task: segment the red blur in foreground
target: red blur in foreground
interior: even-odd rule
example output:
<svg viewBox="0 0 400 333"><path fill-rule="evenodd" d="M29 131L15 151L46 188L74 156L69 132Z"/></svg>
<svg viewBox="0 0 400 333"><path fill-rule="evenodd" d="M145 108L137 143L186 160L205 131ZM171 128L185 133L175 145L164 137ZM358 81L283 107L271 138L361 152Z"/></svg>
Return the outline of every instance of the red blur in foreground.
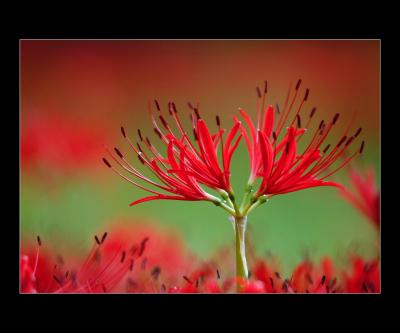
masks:
<svg viewBox="0 0 400 333"><path fill-rule="evenodd" d="M307 259L299 263L288 278L280 274L278 265L273 260L255 259L251 270L252 274L248 280L229 275L229 263L226 255L218 256L207 262L201 263L184 247L179 238L172 234L163 233L148 225L128 227L118 223L112 227L110 233L94 236L94 244L84 261L73 258L64 259L61 255L52 255L38 236L37 250L31 248L23 250L20 261L20 284L22 293L237 293L380 293L380 259L367 261L357 256L351 256L351 270L336 270L330 258L323 258L318 265Z"/></svg>
<svg viewBox="0 0 400 333"><path fill-rule="evenodd" d="M181 274L188 266L193 261L183 255L186 251L178 238L171 234L165 235L148 226L134 226L130 228L120 225L115 225L110 232L94 236L94 243L87 257L83 260L72 258L65 259L59 255L48 255L49 250L44 251L39 237L37 251L30 248L22 251L20 263L21 275L21 293L92 293L115 292L121 293L132 292L160 292L163 283L158 283L162 278L164 283L176 283L175 274Z"/></svg>
<svg viewBox="0 0 400 333"><path fill-rule="evenodd" d="M331 262L327 257L321 262L321 266L317 267L308 261L300 263L295 269L290 279L284 279L279 272L275 271L264 261L258 261L254 268L254 276L247 281L241 278L229 277L222 279L218 270L211 269L212 265L202 265L188 277L175 275L174 281L181 280L185 282L168 284L165 279L160 277L162 270L159 265L155 266L150 270L145 267L146 258L142 259L137 270L132 271L132 258L127 260L128 265L124 266L121 261L123 256L114 253L113 258L109 264L94 263L95 259L91 254L86 260L84 265L80 267L78 272L83 269L85 273L75 274L73 279L68 279L68 274L60 270L53 274L53 280L46 288L40 287L41 283L39 276L34 274L27 256L21 256L21 293L107 293L111 292L122 293L235 293L238 285L238 293L380 293L380 278L379 261L375 260L368 262L358 257L352 259L353 266L351 272L343 272L340 282L333 274L333 267ZM42 277L52 274L49 270L48 272L39 274Z"/></svg>

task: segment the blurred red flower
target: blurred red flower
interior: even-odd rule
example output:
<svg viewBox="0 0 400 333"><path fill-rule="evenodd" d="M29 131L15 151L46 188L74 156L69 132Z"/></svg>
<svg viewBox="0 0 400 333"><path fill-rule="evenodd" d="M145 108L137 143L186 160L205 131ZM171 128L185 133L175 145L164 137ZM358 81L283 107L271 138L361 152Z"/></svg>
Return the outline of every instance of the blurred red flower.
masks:
<svg viewBox="0 0 400 333"><path fill-rule="evenodd" d="M104 148L100 143L103 139L100 135L100 130L97 126L95 129L67 118L60 113L56 114L43 114L36 118L31 116L22 123L21 128L20 151L21 165L24 169L38 166L50 171L52 168L64 170L83 167L86 165L97 165L94 162L101 153Z"/></svg>
<svg viewBox="0 0 400 333"><path fill-rule="evenodd" d="M344 272L343 275L345 292L352 293L380 293L380 260L378 259L367 261L362 258L357 256L354 256L351 258L352 268L351 272Z"/></svg>
<svg viewBox="0 0 400 333"><path fill-rule="evenodd" d="M78 258L70 258L66 260L60 256L51 256L34 251L31 247L22 249L20 268L21 272L21 292L26 293L34 292L57 293L75 293L82 292L86 293L119 292L161 292L167 285L175 283L184 270L191 265L193 259L189 257L188 251L184 249L182 243L173 234L164 234L149 226L134 226L130 228L116 224L111 227L111 232L94 237L94 243L88 255L83 262Z"/></svg>
<svg viewBox="0 0 400 333"><path fill-rule="evenodd" d="M364 174L352 167L349 172L352 189L350 190L345 188L341 191L341 195L365 215L379 231L380 221L380 193L377 187L375 174L372 168L367 169Z"/></svg>

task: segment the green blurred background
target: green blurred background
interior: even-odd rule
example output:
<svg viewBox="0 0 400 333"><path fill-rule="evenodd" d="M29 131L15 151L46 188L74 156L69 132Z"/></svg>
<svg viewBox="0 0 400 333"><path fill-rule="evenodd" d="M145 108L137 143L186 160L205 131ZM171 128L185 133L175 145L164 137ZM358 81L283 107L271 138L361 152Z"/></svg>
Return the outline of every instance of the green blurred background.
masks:
<svg viewBox="0 0 400 333"><path fill-rule="evenodd" d="M304 109L307 114L314 105L318 108L316 119L328 119L338 112L342 115L334 138L340 136L354 112L358 112L353 130L362 125L366 145L365 154L353 164L362 169L371 165L379 176L379 130L380 48L379 41L45 41L23 40L21 44L21 244L32 243L37 234L60 251L86 252L94 233L106 229L109 222L121 218L130 218L132 224L147 220L178 230L189 248L202 258L207 258L220 248L233 243L233 230L225 212L208 203L200 202L156 201L129 208L128 204L144 195L142 191L123 181L103 165L104 145L128 151L118 129L123 124L131 137L136 137L136 129L140 128L155 140L146 111L148 101L157 98L164 108L169 101L175 101L181 116L185 117L187 101L198 102L203 116L215 131L215 114L220 115L223 123L229 125L239 106L254 114L256 100L255 87L267 79L269 83L269 101L282 104L290 82L303 78L303 89L310 88L310 98ZM351 249L366 257L376 255L376 231L363 216L339 196L335 188L322 187L275 197L249 216L249 234L258 255L263 256L268 252L278 256L284 269L289 270L307 254L313 258L329 255L338 262ZM237 193L241 193L248 176L248 156L242 143L232 162L233 183ZM347 184L347 174L342 171L333 178ZM131 161L137 162L132 153Z"/></svg>

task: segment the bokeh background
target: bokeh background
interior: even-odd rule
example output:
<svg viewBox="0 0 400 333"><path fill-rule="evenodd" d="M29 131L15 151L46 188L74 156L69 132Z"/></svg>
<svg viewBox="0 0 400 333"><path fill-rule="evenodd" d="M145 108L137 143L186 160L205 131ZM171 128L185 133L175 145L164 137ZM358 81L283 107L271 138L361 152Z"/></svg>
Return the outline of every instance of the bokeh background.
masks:
<svg viewBox="0 0 400 333"><path fill-rule="evenodd" d="M311 89L305 112L317 107L317 119L330 119L337 111L342 115L337 127L344 128L355 111L357 115L354 128L361 126L366 144L365 153L353 164L361 169L371 165L379 176L380 84L380 41L153 41L21 40L21 108L20 113L21 145L21 206L20 210L21 242L33 242L37 235L60 251L86 252L93 240L93 234L106 228L111 221L123 219L129 224L148 223L178 232L188 247L200 258L206 258L222 247L233 244L234 237L232 227L224 211L208 203L158 201L130 207L129 203L143 196L143 192L120 179L101 163L105 144L129 152L118 130L123 124L131 137L136 137L137 127L154 139L147 113L147 101L157 98L164 108L170 100L175 102L181 115L186 114L188 101L198 102L203 115L215 130L215 113L221 117L223 124L229 125L239 105L254 115L256 99L255 87L269 81L269 101L283 103L289 84L302 77L304 86ZM263 256L269 253L279 257L283 268L289 270L306 255L316 259L328 254L338 263L350 249L367 258L376 254L376 232L360 213L339 197L336 188L322 187L276 197L269 203L254 211L249 218L249 234L257 254ZM233 161L233 183L239 194L248 177L248 158L242 142ZM342 171L334 179L347 183L346 173Z"/></svg>

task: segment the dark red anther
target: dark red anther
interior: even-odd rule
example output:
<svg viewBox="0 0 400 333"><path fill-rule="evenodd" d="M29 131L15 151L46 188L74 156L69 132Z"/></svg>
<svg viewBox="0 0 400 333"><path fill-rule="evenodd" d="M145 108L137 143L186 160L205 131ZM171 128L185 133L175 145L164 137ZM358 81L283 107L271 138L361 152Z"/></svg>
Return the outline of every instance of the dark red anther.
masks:
<svg viewBox="0 0 400 333"><path fill-rule="evenodd" d="M285 147L285 151L287 155L289 152L290 143L288 142Z"/></svg>
<svg viewBox="0 0 400 333"><path fill-rule="evenodd" d="M216 117L216 121L218 128L220 125L220 119L218 115Z"/></svg>
<svg viewBox="0 0 400 333"><path fill-rule="evenodd" d="M166 129L168 129L168 125L165 119L161 114L159 117L159 118L161 121L163 125Z"/></svg>
<svg viewBox="0 0 400 333"><path fill-rule="evenodd" d="M145 161L141 155L142 154L139 154L137 155L140 162L144 165L145 163Z"/></svg>
<svg viewBox="0 0 400 333"><path fill-rule="evenodd" d="M220 273L218 269L216 270L217 274L217 278L220 279Z"/></svg>
<svg viewBox="0 0 400 333"><path fill-rule="evenodd" d="M53 279L59 284L62 285L62 284L59 278L55 275L53 275Z"/></svg>
<svg viewBox="0 0 400 333"><path fill-rule="evenodd" d="M320 135L322 135L326 127L326 125L327 124L323 123L320 129L319 134Z"/></svg>
<svg viewBox="0 0 400 333"><path fill-rule="evenodd" d="M201 119L200 115L197 109L198 108L194 108L194 111L198 120Z"/></svg>
<svg viewBox="0 0 400 333"><path fill-rule="evenodd" d="M137 147L139 152L143 152L143 150L140 144L138 143L136 143Z"/></svg>
<svg viewBox="0 0 400 333"><path fill-rule="evenodd" d="M268 91L268 82L266 81L264 81L264 93L266 94Z"/></svg>
<svg viewBox="0 0 400 333"><path fill-rule="evenodd" d="M126 251L123 251L121 257L121 261L119 262L123 263L125 259L126 255Z"/></svg>
<svg viewBox="0 0 400 333"><path fill-rule="evenodd" d="M110 168L111 168L111 165L106 158L101 159L103 160L103 161L106 165L107 166Z"/></svg>
<svg viewBox="0 0 400 333"><path fill-rule="evenodd" d="M324 120L321 120L320 124L319 125L318 129L321 130L322 126L324 126Z"/></svg>
<svg viewBox="0 0 400 333"><path fill-rule="evenodd" d="M105 243L103 242L105 241L108 234L109 233L105 232L102 237L101 239L101 243Z"/></svg>
<svg viewBox="0 0 400 333"><path fill-rule="evenodd" d="M37 241L39 248L42 244L41 239L39 235L37 237Z"/></svg>
<svg viewBox="0 0 400 333"><path fill-rule="evenodd" d="M151 273L152 277L156 280L157 280L161 272L161 268L158 266L156 266L152 269Z"/></svg>
<svg viewBox="0 0 400 333"><path fill-rule="evenodd" d="M115 147L114 149L118 156L122 159L123 157L122 153L120 152L118 148Z"/></svg>
<svg viewBox="0 0 400 333"><path fill-rule="evenodd" d="M315 108L314 106L310 113L309 118L312 118L314 115L317 109L316 110L316 106Z"/></svg>
<svg viewBox="0 0 400 333"><path fill-rule="evenodd" d="M343 136L341 140L338 142L337 147L340 147L347 138L347 136Z"/></svg>
<svg viewBox="0 0 400 333"><path fill-rule="evenodd" d="M157 134L160 139L162 139L162 134L158 128L154 128L154 132Z"/></svg>
<svg viewBox="0 0 400 333"><path fill-rule="evenodd" d="M354 135L355 139L361 132L362 130L361 126L356 132Z"/></svg>
<svg viewBox="0 0 400 333"><path fill-rule="evenodd" d="M368 293L369 291L365 282L363 282L362 285L364 291Z"/></svg>
<svg viewBox="0 0 400 333"><path fill-rule="evenodd" d="M97 244L100 245L101 243L96 234L94 237Z"/></svg>
<svg viewBox="0 0 400 333"><path fill-rule="evenodd" d="M256 90L258 98L261 98L262 96L261 91L259 87L256 87Z"/></svg>
<svg viewBox="0 0 400 333"><path fill-rule="evenodd" d="M192 281L186 276L182 276L184 277L182 278L190 284L192 284Z"/></svg>
<svg viewBox="0 0 400 333"><path fill-rule="evenodd" d="M271 286L273 289L274 287L274 282L272 278L272 277L269 278Z"/></svg>
<svg viewBox="0 0 400 333"><path fill-rule="evenodd" d="M146 243L148 242L149 238L147 237L143 239L140 245L140 247L138 255L140 257L143 253L145 249Z"/></svg>
<svg viewBox="0 0 400 333"><path fill-rule="evenodd" d="M297 127L300 128L301 128L301 119L299 114L297 114L296 117L297 123Z"/></svg>
<svg viewBox="0 0 400 333"><path fill-rule="evenodd" d="M173 113L171 103L170 101L168 104L168 111L171 116Z"/></svg>
<svg viewBox="0 0 400 333"><path fill-rule="evenodd" d="M353 135L352 137L350 137L347 141L345 145L346 146L350 145L350 144L354 139Z"/></svg>
<svg viewBox="0 0 400 333"><path fill-rule="evenodd" d="M279 279L281 279L281 277L279 273L280 272L275 272L276 277Z"/></svg>
<svg viewBox="0 0 400 333"><path fill-rule="evenodd" d="M300 79L299 79L296 85L295 90L298 90L301 84L302 80Z"/></svg>
<svg viewBox="0 0 400 333"><path fill-rule="evenodd" d="M188 102L187 104L190 109L193 110L194 110L194 108L191 102Z"/></svg>
<svg viewBox="0 0 400 333"><path fill-rule="evenodd" d="M328 144L323 150L324 155L330 147L332 145Z"/></svg>
<svg viewBox="0 0 400 333"><path fill-rule="evenodd" d="M171 104L171 111L176 114L177 113L177 109L175 103L173 102L171 102L170 106Z"/></svg>
<svg viewBox="0 0 400 333"><path fill-rule="evenodd" d="M134 260L132 259L131 258L130 263L129 270L132 271L134 266Z"/></svg>
<svg viewBox="0 0 400 333"><path fill-rule="evenodd" d="M362 141L359 152L361 154L362 153L364 149L365 143L366 142Z"/></svg>
<svg viewBox="0 0 400 333"><path fill-rule="evenodd" d="M196 129L193 128L193 132L194 138L197 142L198 141L198 137L197 134Z"/></svg>
<svg viewBox="0 0 400 333"><path fill-rule="evenodd" d="M306 277L309 284L313 284L313 281L311 276L308 272L306 276Z"/></svg>
<svg viewBox="0 0 400 333"><path fill-rule="evenodd" d="M145 139L147 144L150 146L151 146L151 143L149 138L147 136Z"/></svg>
<svg viewBox="0 0 400 333"><path fill-rule="evenodd" d="M125 130L123 126L121 126L121 132L124 138L126 138L126 135Z"/></svg>
<svg viewBox="0 0 400 333"><path fill-rule="evenodd" d="M274 140L276 141L277 139L277 135L275 131L273 131L272 134Z"/></svg>
<svg viewBox="0 0 400 333"><path fill-rule="evenodd" d="M307 88L305 93L304 100L305 101L307 101L309 94L309 89Z"/></svg>
<svg viewBox="0 0 400 333"><path fill-rule="evenodd" d="M160 111L161 111L160 108L159 104L157 100L157 99L154 100L157 110Z"/></svg>
<svg viewBox="0 0 400 333"><path fill-rule="evenodd" d="M336 113L332 121L333 126L337 121L340 115L339 113Z"/></svg>
<svg viewBox="0 0 400 333"><path fill-rule="evenodd" d="M138 135L140 139L140 141L143 141L143 137L142 136L141 131L142 130L138 129Z"/></svg>
<svg viewBox="0 0 400 333"><path fill-rule="evenodd" d="M326 277L325 275L324 275L321 280L321 285L323 285L325 283Z"/></svg>

